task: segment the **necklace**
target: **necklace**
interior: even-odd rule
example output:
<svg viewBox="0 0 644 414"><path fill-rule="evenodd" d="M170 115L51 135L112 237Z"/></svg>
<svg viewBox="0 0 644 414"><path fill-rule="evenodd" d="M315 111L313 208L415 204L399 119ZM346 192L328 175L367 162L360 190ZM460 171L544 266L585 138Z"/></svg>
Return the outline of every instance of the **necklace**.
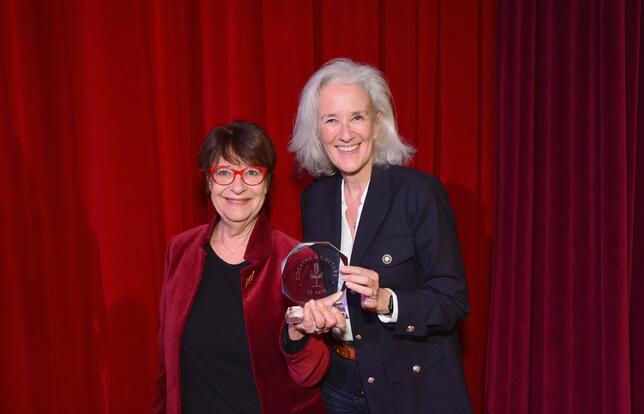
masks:
<svg viewBox="0 0 644 414"><path fill-rule="evenodd" d="M345 216L348 224L351 229L353 235L355 235L355 230L357 226L358 214L359 208L361 204L361 200L364 189L359 188L355 198L345 181L345 192L344 190L345 197L346 211Z"/></svg>
<svg viewBox="0 0 644 414"><path fill-rule="evenodd" d="M352 229L355 229L357 224L357 211L355 212L351 211L351 209L347 204L346 214L345 214L347 221L347 222Z"/></svg>

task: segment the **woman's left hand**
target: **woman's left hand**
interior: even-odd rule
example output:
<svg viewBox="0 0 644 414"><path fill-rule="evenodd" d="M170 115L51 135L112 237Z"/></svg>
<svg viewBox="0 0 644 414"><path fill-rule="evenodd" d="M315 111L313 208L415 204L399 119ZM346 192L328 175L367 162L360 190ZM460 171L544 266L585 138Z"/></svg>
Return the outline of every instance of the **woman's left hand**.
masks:
<svg viewBox="0 0 644 414"><path fill-rule="evenodd" d="M389 300L391 293L387 290L379 286L379 277L378 273L372 270L356 266L340 266L340 272L345 281L347 288L357 293L361 294L361 305L364 310L386 315L389 311Z"/></svg>
<svg viewBox="0 0 644 414"><path fill-rule="evenodd" d="M294 341L301 339L305 333L310 335L315 334L319 335L328 332L335 327L342 329L346 328L346 322L344 316L339 309L334 306L341 292L337 292L324 298L316 300L311 299L302 307L303 319L301 323L296 323L288 324L288 330L289 338Z"/></svg>

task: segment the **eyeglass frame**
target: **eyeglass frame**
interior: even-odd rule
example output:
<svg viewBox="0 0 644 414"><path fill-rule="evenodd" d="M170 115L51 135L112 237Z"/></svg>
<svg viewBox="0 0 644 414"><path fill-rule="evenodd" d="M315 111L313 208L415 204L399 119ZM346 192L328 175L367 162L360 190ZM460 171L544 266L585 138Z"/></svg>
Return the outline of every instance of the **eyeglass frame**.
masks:
<svg viewBox="0 0 644 414"><path fill-rule="evenodd" d="M266 179L268 172L266 167L258 166L248 166L243 169L239 170L226 166L219 166L215 167L212 167L208 169L211 179L216 183L223 186L232 184L234 181L237 175L239 175L244 183L249 186L256 186L262 184ZM248 169L259 169L262 173L262 179L258 183L252 184L247 183L245 179L243 173ZM225 169L229 170L233 172L233 176L230 182L226 184L222 184L216 181L214 174L217 169Z"/></svg>

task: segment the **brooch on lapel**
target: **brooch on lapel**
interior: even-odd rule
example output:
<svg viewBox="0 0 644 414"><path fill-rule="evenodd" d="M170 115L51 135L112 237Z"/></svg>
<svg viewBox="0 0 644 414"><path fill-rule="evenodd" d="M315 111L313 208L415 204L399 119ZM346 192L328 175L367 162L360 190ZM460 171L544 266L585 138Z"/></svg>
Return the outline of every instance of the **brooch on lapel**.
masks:
<svg viewBox="0 0 644 414"><path fill-rule="evenodd" d="M249 276L246 279L244 288L248 288L248 287L252 282L254 278L255 270L253 270Z"/></svg>

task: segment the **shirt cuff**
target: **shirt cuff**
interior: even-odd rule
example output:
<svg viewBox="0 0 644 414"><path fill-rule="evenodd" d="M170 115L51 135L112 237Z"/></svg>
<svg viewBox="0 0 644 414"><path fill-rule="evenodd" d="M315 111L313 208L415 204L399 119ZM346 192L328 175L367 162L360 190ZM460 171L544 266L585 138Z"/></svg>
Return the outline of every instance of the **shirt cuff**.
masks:
<svg viewBox="0 0 644 414"><path fill-rule="evenodd" d="M381 314L377 315L381 322L386 323L396 323L398 318L398 304L397 297L393 290L392 290L388 288L383 288L390 292L392 296L393 300L393 312L389 315L385 315Z"/></svg>

